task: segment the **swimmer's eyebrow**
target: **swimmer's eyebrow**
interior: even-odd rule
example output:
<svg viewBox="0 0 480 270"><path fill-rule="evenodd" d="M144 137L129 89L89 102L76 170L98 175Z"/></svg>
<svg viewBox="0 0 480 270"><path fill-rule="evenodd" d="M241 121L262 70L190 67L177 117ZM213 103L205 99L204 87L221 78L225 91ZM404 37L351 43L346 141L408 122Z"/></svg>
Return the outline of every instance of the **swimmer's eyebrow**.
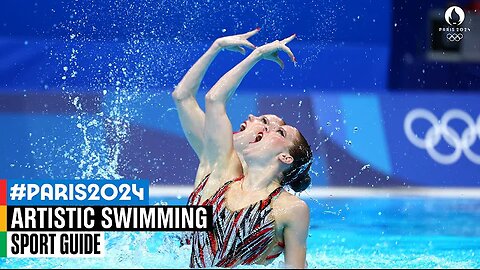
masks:
<svg viewBox="0 0 480 270"><path fill-rule="evenodd" d="M279 123L283 121L281 118L273 116L270 116L269 120L271 121L269 122L278 122Z"/></svg>
<svg viewBox="0 0 480 270"><path fill-rule="evenodd" d="M294 134L296 133L294 132L299 132L297 128L296 130L296 128L289 125L284 125L282 126L287 126L293 130L292 136ZM286 131L287 130L283 128L285 131L287 133Z"/></svg>

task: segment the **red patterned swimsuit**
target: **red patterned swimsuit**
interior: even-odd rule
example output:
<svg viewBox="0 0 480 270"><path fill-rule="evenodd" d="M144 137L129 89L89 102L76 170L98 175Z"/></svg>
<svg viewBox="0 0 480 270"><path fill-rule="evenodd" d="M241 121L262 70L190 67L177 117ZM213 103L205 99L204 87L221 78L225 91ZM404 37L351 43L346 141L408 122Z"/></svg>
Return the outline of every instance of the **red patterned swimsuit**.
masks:
<svg viewBox="0 0 480 270"><path fill-rule="evenodd" d="M189 205L213 205L213 231L205 232L196 232L192 233L190 241L192 245L192 252L191 256L190 267L200 268L211 267L233 267L238 265L255 263L257 259L264 258L268 262L270 262L281 254L283 250L284 244L280 242L278 244L281 248L280 252L273 254L267 254L270 244L275 240L275 231L273 218L269 217L272 210L270 203L282 192L282 187L277 188L265 199L233 212L226 207L226 202L225 195L232 183L244 179L242 177L229 181L217 190L213 196L201 203L201 195L209 176L208 174L195 189L190 196L188 200Z"/></svg>

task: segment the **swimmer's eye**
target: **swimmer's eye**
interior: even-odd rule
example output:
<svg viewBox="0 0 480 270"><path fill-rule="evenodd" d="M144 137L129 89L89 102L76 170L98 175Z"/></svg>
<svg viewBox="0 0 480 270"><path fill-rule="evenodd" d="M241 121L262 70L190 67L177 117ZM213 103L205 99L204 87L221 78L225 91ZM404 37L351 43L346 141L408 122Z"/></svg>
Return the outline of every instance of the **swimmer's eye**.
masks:
<svg viewBox="0 0 480 270"><path fill-rule="evenodd" d="M262 120L263 123L268 125L268 123L269 123L267 118L265 117L263 117Z"/></svg>
<svg viewBox="0 0 480 270"><path fill-rule="evenodd" d="M280 129L276 131L281 135L281 136L286 137L286 134L284 130Z"/></svg>

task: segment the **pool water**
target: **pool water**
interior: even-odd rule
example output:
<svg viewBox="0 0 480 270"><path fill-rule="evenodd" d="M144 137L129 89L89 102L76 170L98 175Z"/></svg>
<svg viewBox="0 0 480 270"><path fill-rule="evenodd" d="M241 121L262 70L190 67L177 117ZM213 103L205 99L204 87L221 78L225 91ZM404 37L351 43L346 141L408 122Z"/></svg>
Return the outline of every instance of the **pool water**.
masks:
<svg viewBox="0 0 480 270"><path fill-rule="evenodd" d="M307 260L309 268L480 268L480 200L464 199L442 199L411 197L408 198L318 199L307 200L311 210L311 224L308 240ZM115 232L106 234L106 257L97 259L65 259L55 258L25 259L13 258L0 260L0 267L5 268L171 268L188 268L190 251L188 246L180 247L175 237L179 233L167 232ZM171 205L184 205L186 198L174 199L158 199L151 199L151 203L167 203ZM269 266L275 268L282 267L283 255ZM248 266L240 268L265 268L262 266Z"/></svg>

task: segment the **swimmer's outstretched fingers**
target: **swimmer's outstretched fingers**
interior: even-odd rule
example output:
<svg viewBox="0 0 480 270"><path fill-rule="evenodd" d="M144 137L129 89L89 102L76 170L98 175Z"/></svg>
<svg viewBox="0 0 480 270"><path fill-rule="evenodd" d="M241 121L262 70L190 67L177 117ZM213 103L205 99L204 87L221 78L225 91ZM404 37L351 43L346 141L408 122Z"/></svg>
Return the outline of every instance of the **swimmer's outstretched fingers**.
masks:
<svg viewBox="0 0 480 270"><path fill-rule="evenodd" d="M245 54L246 52L245 48L241 47L244 46L252 49L256 49L256 46L249 41L248 42L248 38L249 38L256 34L260 31L260 28L257 28L253 30L243 34L241 34L230 36L220 38L215 41L216 45L223 49L223 48L232 51L236 51Z"/></svg>
<svg viewBox="0 0 480 270"><path fill-rule="evenodd" d="M284 63L277 53L281 50L284 51L290 58L295 64L296 59L292 51L285 45L293 40L296 36L296 34L291 35L291 36L280 41L276 40L272 42L257 48L254 52L261 58L275 62L280 65L283 70L284 66Z"/></svg>
<svg viewBox="0 0 480 270"><path fill-rule="evenodd" d="M296 62L296 59L292 51L285 45L288 43L293 40L296 36L296 34L294 34L287 38L286 38L280 42L283 50L285 52L288 54L292 61L292 62Z"/></svg>

